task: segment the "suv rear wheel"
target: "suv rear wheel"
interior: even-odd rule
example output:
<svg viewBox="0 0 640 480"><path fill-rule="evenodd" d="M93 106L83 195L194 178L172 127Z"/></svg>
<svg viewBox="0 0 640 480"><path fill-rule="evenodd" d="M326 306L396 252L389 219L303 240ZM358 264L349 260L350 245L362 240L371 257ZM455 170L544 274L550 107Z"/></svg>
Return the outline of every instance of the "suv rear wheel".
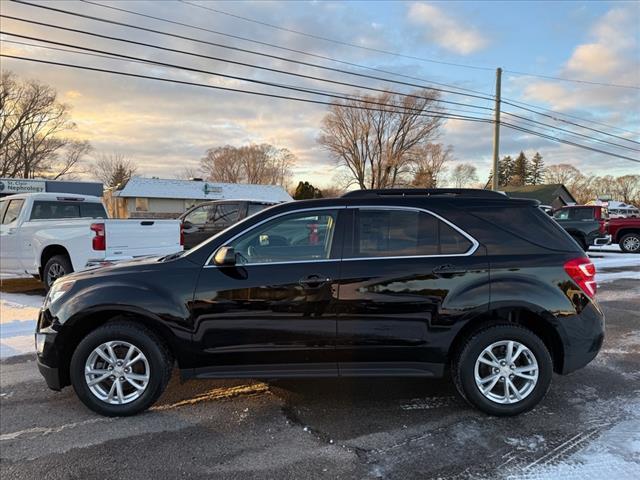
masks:
<svg viewBox="0 0 640 480"><path fill-rule="evenodd" d="M541 401L549 388L553 370L551 357L548 350L540 338L526 328L512 324L497 324L478 331L469 337L454 361L452 371L454 381L459 392L469 403L486 413L498 416L513 416L529 410Z"/></svg>
<svg viewBox="0 0 640 480"><path fill-rule="evenodd" d="M640 253L640 233L633 232L623 235L619 243L621 250L627 253Z"/></svg>
<svg viewBox="0 0 640 480"><path fill-rule="evenodd" d="M126 416L135 414L148 408L159 398L169 381L172 369L171 357L164 345L151 331L140 325L130 322L113 322L100 327L87 335L80 343L73 354L70 367L71 382L79 398L89 409L106 416Z"/></svg>

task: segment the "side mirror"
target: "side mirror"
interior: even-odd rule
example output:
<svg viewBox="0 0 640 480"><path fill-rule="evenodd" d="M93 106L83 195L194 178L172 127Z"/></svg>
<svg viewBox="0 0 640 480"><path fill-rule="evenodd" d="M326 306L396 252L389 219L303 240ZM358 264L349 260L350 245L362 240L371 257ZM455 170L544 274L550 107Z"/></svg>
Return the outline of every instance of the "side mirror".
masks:
<svg viewBox="0 0 640 480"><path fill-rule="evenodd" d="M193 224L189 221L183 221L182 225L183 229L188 230L192 228L193 228Z"/></svg>
<svg viewBox="0 0 640 480"><path fill-rule="evenodd" d="M221 246L217 251L214 256L214 263L219 266L232 266L236 265L236 255L233 247L225 246Z"/></svg>

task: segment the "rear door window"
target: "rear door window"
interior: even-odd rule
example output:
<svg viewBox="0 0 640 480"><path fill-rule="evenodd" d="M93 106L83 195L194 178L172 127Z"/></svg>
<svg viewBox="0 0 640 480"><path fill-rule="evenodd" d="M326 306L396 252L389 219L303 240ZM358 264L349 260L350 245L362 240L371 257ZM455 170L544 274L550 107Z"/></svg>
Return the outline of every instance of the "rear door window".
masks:
<svg viewBox="0 0 640 480"><path fill-rule="evenodd" d="M574 220L590 220L594 219L594 210L591 208L573 208L570 211L569 219Z"/></svg>
<svg viewBox="0 0 640 480"><path fill-rule="evenodd" d="M213 223L214 227L221 228L225 228L235 223L239 220L239 204L233 203L225 204L220 204L216 207L215 214L213 218Z"/></svg>
<svg viewBox="0 0 640 480"><path fill-rule="evenodd" d="M356 223L353 255L358 258L379 257L424 256L435 255L457 255L467 253L472 247L472 242L461 233L436 217L425 212L410 210L384 209L361 209L358 213Z"/></svg>

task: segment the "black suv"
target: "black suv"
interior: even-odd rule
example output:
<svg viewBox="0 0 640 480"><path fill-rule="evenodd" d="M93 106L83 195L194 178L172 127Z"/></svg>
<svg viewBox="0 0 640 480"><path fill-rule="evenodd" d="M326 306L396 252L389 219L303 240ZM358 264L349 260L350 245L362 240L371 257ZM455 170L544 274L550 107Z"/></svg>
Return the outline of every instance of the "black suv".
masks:
<svg viewBox="0 0 640 480"><path fill-rule="evenodd" d="M229 228L186 253L136 261L72 274L57 281L49 292L38 320L36 339L39 368L51 388L57 390L70 383L86 406L104 415L130 415L148 408L162 394L176 362L183 378L249 378L384 376L439 377L450 371L460 395L481 410L494 415L514 415L533 408L546 394L553 372L565 374L587 365L598 353L604 337L604 317L595 299L595 268L571 237L541 210L535 200L511 199L493 191L441 189L437 190L376 190L351 192L341 198L300 201L273 206Z"/></svg>

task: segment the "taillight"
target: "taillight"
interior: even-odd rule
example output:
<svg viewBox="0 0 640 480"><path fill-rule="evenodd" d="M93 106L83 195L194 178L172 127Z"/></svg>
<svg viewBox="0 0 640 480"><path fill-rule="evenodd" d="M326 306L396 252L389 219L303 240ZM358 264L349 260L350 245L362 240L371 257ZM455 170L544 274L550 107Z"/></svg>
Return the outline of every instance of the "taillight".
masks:
<svg viewBox="0 0 640 480"><path fill-rule="evenodd" d="M594 265L589 258L583 257L579 257L568 261L564 264L564 268L567 273L584 292L588 296L591 298L595 297L597 287L595 279L596 270Z"/></svg>
<svg viewBox="0 0 640 480"><path fill-rule="evenodd" d="M106 250L106 246L105 225L104 223L94 223L89 227L95 234L92 240L92 246L93 250L102 251Z"/></svg>
<svg viewBox="0 0 640 480"><path fill-rule="evenodd" d="M184 224L181 223L180 226L180 246L184 246Z"/></svg>

